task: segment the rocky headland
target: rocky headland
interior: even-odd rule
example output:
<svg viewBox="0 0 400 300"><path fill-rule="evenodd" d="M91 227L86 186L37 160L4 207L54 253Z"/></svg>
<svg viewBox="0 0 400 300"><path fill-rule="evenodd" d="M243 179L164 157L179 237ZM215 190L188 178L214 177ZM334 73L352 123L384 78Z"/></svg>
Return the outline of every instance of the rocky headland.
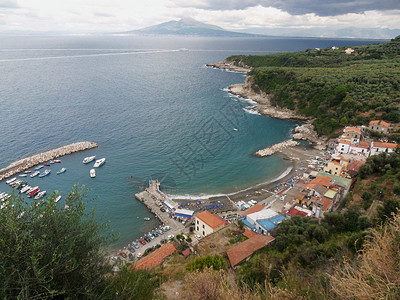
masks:
<svg viewBox="0 0 400 300"><path fill-rule="evenodd" d="M235 72L246 73L250 72L252 69L251 67L247 66L237 66L230 62L226 61L223 62L213 63L206 64L207 67L209 67L226 70Z"/></svg>

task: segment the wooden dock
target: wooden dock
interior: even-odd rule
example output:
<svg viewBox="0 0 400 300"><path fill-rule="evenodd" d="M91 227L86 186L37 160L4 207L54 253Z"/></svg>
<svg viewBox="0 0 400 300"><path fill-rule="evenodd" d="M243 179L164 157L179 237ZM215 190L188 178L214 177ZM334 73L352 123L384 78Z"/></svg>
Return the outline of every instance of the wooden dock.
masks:
<svg viewBox="0 0 400 300"><path fill-rule="evenodd" d="M0 181L38 165L63 156L77 152L86 150L98 147L97 143L85 141L71 144L64 146L42 153L37 154L30 157L25 158L12 163L8 166L0 170Z"/></svg>

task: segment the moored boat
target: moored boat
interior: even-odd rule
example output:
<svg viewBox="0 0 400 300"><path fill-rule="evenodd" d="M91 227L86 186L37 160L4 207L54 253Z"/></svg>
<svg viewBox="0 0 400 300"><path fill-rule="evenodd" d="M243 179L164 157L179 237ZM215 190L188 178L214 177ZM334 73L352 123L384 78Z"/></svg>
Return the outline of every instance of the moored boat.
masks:
<svg viewBox="0 0 400 300"><path fill-rule="evenodd" d="M54 160L55 163L61 163L61 160Z"/></svg>
<svg viewBox="0 0 400 300"><path fill-rule="evenodd" d="M107 158L102 158L98 160L97 159L94 165L92 166L95 168L97 168L101 166L105 163L106 159Z"/></svg>
<svg viewBox="0 0 400 300"><path fill-rule="evenodd" d="M6 184L10 184L14 181L18 179L15 177L11 179L6 181Z"/></svg>
<svg viewBox="0 0 400 300"><path fill-rule="evenodd" d="M96 174L95 169L91 169L90 172L90 176L91 178L95 178L96 176Z"/></svg>
<svg viewBox="0 0 400 300"><path fill-rule="evenodd" d="M39 175L39 177L44 177L50 174L51 172L51 170L50 169L46 169L44 172Z"/></svg>
<svg viewBox="0 0 400 300"><path fill-rule="evenodd" d="M38 188L35 189L28 194L28 196L29 198L34 197L39 191L40 193L40 189Z"/></svg>
<svg viewBox="0 0 400 300"><path fill-rule="evenodd" d="M40 165L34 168L35 170L39 170L43 168L45 166L42 165Z"/></svg>
<svg viewBox="0 0 400 300"><path fill-rule="evenodd" d="M48 163L53 164L56 162L54 161L53 160Z"/></svg>
<svg viewBox="0 0 400 300"><path fill-rule="evenodd" d="M65 172L66 172L67 169L65 168L60 169L58 172L57 170L57 175L61 174Z"/></svg>
<svg viewBox="0 0 400 300"><path fill-rule="evenodd" d="M24 193L29 189L32 187L29 185L27 185L23 187L20 191L20 193Z"/></svg>
<svg viewBox="0 0 400 300"><path fill-rule="evenodd" d="M44 166L50 166L50 163L45 163Z"/></svg>
<svg viewBox="0 0 400 300"><path fill-rule="evenodd" d="M91 162L97 157L95 156L89 156L91 157L86 157L83 159L83 163L86 164Z"/></svg>
<svg viewBox="0 0 400 300"><path fill-rule="evenodd" d="M27 193L28 195L34 190L39 188L37 185L36 187L32 187L26 191L26 195Z"/></svg>
<svg viewBox="0 0 400 300"><path fill-rule="evenodd" d="M150 221L150 218L148 217L144 217L145 222L146 221Z"/></svg>
<svg viewBox="0 0 400 300"><path fill-rule="evenodd" d="M40 174L40 171L35 171L34 173L29 176L32 178Z"/></svg>
<svg viewBox="0 0 400 300"><path fill-rule="evenodd" d="M27 170L23 173L28 174L30 174L32 171L31 170Z"/></svg>
<svg viewBox="0 0 400 300"><path fill-rule="evenodd" d="M57 198L55 200L56 204L61 198L61 195L57 196Z"/></svg>
<svg viewBox="0 0 400 300"><path fill-rule="evenodd" d="M37 200L43 197L46 193L46 191L42 191L38 193L34 198L36 200Z"/></svg>
<svg viewBox="0 0 400 300"><path fill-rule="evenodd" d="M22 174L20 174L19 177L27 177L28 175L24 173Z"/></svg>

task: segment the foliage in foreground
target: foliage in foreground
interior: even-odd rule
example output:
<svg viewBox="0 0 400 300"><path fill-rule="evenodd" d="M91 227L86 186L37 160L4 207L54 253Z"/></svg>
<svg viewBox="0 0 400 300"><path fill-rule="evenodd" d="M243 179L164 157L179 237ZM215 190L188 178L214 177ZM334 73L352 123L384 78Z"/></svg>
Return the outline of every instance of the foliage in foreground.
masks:
<svg viewBox="0 0 400 300"><path fill-rule="evenodd" d="M370 233L370 238L365 242L363 250L360 253L355 262L346 262L342 268L338 268L334 275L331 278L332 287L336 294L343 299L400 299L400 214L396 214L386 225L376 229L372 229Z"/></svg>
<svg viewBox="0 0 400 300"><path fill-rule="evenodd" d="M106 263L101 249L110 239L111 235L102 235L107 228L106 224L99 224L94 217L94 211L87 212L83 198L86 194L87 190L74 187L71 193L67 196L65 201L67 208L55 203L55 194L49 197L43 205L37 205L37 200L29 205L22 197L14 195L9 199L6 207L1 210L0 217L0 276L1 280L0 295L1 299L44 299L58 297L69 298L90 298L102 296L106 287L106 281L105 274L109 273L111 269L110 265Z"/></svg>

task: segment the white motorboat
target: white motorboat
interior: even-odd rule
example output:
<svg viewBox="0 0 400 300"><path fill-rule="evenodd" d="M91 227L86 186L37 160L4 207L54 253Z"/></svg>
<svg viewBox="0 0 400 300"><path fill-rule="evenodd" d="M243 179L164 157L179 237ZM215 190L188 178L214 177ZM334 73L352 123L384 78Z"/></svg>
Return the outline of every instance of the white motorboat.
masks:
<svg viewBox="0 0 400 300"><path fill-rule="evenodd" d="M91 157L86 157L83 159L83 163L86 164L91 162L97 157L95 156L89 156Z"/></svg>
<svg viewBox="0 0 400 300"><path fill-rule="evenodd" d="M90 172L90 176L91 178L95 178L96 176L96 174L95 169L91 169Z"/></svg>
<svg viewBox="0 0 400 300"><path fill-rule="evenodd" d="M106 160L106 158L101 158L103 159L96 160L95 164L92 166L95 168L97 168L104 164Z"/></svg>

